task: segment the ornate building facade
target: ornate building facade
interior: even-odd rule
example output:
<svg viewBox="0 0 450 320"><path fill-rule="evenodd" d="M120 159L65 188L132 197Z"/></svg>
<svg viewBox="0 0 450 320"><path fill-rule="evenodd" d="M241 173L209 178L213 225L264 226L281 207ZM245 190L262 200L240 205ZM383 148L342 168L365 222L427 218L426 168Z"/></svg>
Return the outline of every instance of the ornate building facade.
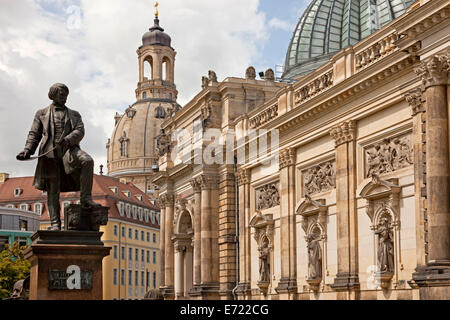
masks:
<svg viewBox="0 0 450 320"><path fill-rule="evenodd" d="M161 291L167 299L450 299L450 182L449 123L450 3L446 1L336 1L313 1L299 22L288 50L285 76L294 75L294 82L274 82L273 70L267 70L263 80L256 80L254 68L249 67L244 78L227 78L220 82L212 71L202 81L202 90L185 106L160 124L166 137L160 140L159 172L152 181L160 187L161 219ZM231 138L232 146L220 142ZM332 49L331 38L337 43Z"/></svg>

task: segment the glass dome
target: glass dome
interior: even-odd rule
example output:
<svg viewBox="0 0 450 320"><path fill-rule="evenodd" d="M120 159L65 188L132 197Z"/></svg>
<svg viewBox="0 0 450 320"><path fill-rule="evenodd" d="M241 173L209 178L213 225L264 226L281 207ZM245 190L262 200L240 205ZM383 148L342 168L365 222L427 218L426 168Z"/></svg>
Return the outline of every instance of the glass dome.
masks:
<svg viewBox="0 0 450 320"><path fill-rule="evenodd" d="M291 79L309 73L324 64L336 53L349 45L353 45L390 22L404 13L415 0L313 0L301 17L295 30L287 52L284 72L282 78Z"/></svg>

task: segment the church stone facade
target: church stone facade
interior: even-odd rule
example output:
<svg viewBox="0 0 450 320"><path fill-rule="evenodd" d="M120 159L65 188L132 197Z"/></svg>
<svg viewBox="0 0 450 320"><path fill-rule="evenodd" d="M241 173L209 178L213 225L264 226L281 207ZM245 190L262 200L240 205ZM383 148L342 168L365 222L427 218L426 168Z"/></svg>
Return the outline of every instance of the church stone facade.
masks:
<svg viewBox="0 0 450 320"><path fill-rule="evenodd" d="M226 78L220 82L212 70L202 80L202 90L182 108L171 113L161 122L161 132L157 139L159 172L153 176L152 183L158 186L161 211L161 291L165 299L298 299L307 300L332 299L450 299L450 156L449 123L450 5L448 1L312 1L300 20L289 47L283 81L278 81L270 68L259 81L254 68L248 67L243 78Z"/></svg>

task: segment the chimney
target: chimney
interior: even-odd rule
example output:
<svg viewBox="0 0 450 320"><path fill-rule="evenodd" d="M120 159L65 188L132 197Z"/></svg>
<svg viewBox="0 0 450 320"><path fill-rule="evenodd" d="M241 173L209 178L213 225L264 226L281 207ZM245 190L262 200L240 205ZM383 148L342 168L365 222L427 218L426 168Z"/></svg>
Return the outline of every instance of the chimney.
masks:
<svg viewBox="0 0 450 320"><path fill-rule="evenodd" d="M9 174L7 173L0 173L0 184L4 183L5 181L9 179Z"/></svg>

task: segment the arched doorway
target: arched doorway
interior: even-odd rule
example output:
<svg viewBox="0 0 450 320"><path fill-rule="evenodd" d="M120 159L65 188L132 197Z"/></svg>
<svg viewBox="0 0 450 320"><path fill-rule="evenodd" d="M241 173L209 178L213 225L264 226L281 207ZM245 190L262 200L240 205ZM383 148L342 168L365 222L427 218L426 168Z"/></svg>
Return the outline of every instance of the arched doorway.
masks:
<svg viewBox="0 0 450 320"><path fill-rule="evenodd" d="M193 228L192 217L190 213L187 209L183 208L178 210L175 221L175 232L172 238L175 250L175 277L174 281L175 287L175 299L180 300L188 298L189 292L193 286L193 247L192 243L193 237Z"/></svg>

